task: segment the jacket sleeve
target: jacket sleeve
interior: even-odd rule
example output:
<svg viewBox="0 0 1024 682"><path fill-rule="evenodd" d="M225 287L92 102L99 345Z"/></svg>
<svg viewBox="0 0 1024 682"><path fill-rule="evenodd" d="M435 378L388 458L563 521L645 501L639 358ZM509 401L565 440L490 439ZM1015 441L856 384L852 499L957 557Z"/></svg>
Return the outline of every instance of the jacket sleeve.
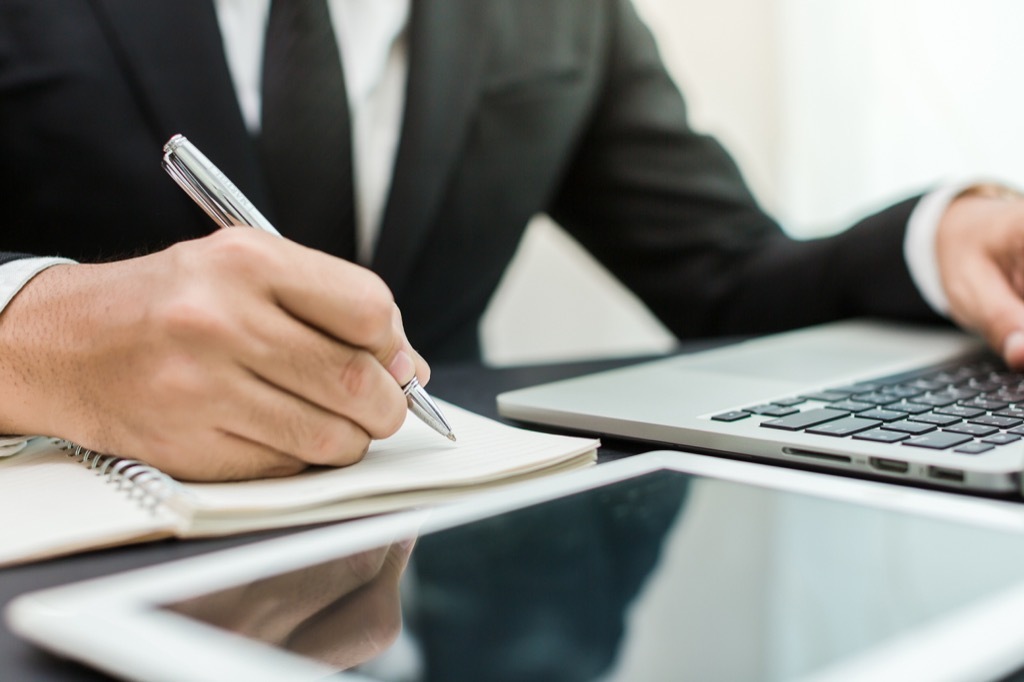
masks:
<svg viewBox="0 0 1024 682"><path fill-rule="evenodd" d="M733 160L716 141L689 128L684 100L662 64L653 39L627 0L607 0L612 13L610 47L602 95L550 211L553 217L632 290L679 337L768 332L856 315L871 315L923 321L938 321L913 284L901 252L906 223L918 198L909 199L868 218L835 237L799 241L788 237L756 203Z"/></svg>

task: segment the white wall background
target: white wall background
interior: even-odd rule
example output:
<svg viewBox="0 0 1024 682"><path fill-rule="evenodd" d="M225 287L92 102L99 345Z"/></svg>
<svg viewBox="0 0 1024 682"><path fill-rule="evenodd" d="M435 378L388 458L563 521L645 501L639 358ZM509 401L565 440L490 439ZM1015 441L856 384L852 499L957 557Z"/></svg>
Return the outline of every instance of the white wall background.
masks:
<svg viewBox="0 0 1024 682"><path fill-rule="evenodd" d="M687 97L694 126L716 134L737 158L757 197L796 236L811 236L841 229L857 216L935 183L973 177L994 177L1024 187L1024 101L1018 71L1024 64L1024 4L1013 0L725 0L633 0L654 31L666 63ZM672 336L550 221L536 219L481 328L488 362L509 364L658 351L672 346Z"/></svg>

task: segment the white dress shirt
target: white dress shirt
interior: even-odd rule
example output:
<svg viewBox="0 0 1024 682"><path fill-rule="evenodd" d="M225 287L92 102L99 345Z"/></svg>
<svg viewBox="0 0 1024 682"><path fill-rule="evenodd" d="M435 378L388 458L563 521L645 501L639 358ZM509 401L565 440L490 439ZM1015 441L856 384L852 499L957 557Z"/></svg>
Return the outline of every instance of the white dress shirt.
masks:
<svg viewBox="0 0 1024 682"><path fill-rule="evenodd" d="M341 55L352 123L354 183L355 187L358 261L369 264L374 249L391 180L401 127L408 62L406 29L410 11L410 0L328 0L328 6ZM253 135L260 131L262 62L265 32L271 0L214 0L227 61L246 126Z"/></svg>
<svg viewBox="0 0 1024 682"><path fill-rule="evenodd" d="M404 110L404 96L408 70L406 30L410 12L410 0L327 0L342 58L353 128L353 155L357 224L357 252L360 263L368 264L374 249L391 181ZM227 61L245 123L252 133L259 132L261 103L260 83L264 34L271 0L214 0ZM966 187L967 183L942 188L926 196L912 212L903 249L912 279L927 302L939 313L948 316L948 301L941 286L934 244L938 223L949 203ZM44 268L71 260L55 258L33 258L0 265L0 312L27 281Z"/></svg>

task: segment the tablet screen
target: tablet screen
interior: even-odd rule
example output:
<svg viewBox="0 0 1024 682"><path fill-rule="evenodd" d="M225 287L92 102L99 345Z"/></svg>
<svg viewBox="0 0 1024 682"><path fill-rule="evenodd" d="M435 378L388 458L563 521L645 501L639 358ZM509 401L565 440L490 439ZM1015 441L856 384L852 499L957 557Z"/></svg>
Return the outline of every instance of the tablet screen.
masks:
<svg viewBox="0 0 1024 682"><path fill-rule="evenodd" d="M176 613L378 680L590 680L707 679L780 680L806 675L896 638L1019 582L1024 571L1024 538L1013 533L672 471L659 471L248 584L165 606Z"/></svg>

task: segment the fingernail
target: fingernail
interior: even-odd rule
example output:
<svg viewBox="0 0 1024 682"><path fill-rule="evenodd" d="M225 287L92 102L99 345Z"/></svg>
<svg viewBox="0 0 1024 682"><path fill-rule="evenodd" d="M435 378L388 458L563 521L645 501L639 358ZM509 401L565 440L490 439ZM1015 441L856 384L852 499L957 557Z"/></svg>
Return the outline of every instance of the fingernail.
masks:
<svg viewBox="0 0 1024 682"><path fill-rule="evenodd" d="M1009 334L1005 339L1002 353L1004 358L1011 360L1016 356L1024 354L1024 331L1017 330Z"/></svg>
<svg viewBox="0 0 1024 682"><path fill-rule="evenodd" d="M415 375L416 370L415 365L408 353L404 350L398 352L393 359L388 369L389 373L403 386L411 380Z"/></svg>

